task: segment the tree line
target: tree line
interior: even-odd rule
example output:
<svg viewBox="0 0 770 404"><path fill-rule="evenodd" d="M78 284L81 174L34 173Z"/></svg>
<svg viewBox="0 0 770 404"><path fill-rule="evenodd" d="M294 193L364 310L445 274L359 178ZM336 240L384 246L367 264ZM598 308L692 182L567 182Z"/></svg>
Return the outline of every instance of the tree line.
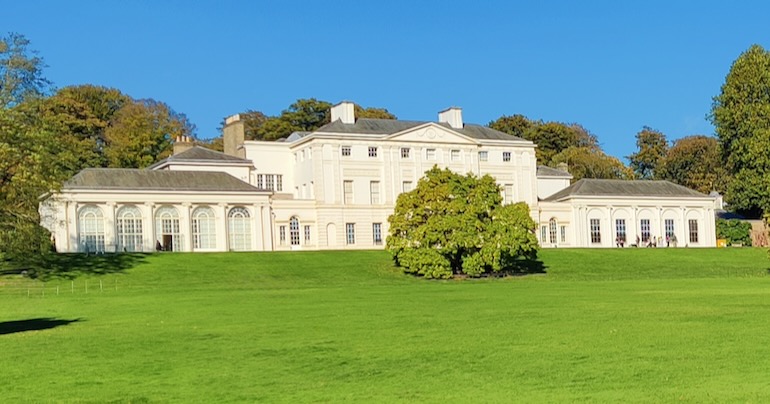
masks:
<svg viewBox="0 0 770 404"><path fill-rule="evenodd" d="M88 84L57 88L44 76L45 63L23 35L12 33L0 38L0 253L21 250L17 245L26 243L34 250L45 250L47 235L38 226L38 198L46 192L57 189L64 180L86 167L143 168L171 155L173 138L183 135L192 137L198 144L221 150L221 137L210 140L197 140L195 127L186 116L162 101L134 98L117 89ZM543 122L520 115L503 116L489 123L489 127L536 142L538 163L555 167L566 162L575 178L666 179L703 192L717 191L725 193L726 199L734 209L755 214L770 211L770 112L770 53L755 44L735 60L718 95L714 97L709 117L716 129L716 136L694 135L669 142L663 133L645 126L636 135L637 151L628 157L629 165L603 152L595 135L578 123ZM277 140L297 131L312 131L329 122L331 102L311 98L298 100L274 117L252 109L242 112L247 140ZM397 119L386 108L355 106L358 118Z"/></svg>

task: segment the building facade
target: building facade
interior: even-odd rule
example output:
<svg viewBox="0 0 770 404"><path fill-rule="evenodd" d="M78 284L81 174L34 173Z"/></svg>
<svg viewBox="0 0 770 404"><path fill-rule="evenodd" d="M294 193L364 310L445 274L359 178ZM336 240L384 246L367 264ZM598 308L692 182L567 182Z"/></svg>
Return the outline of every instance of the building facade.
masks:
<svg viewBox="0 0 770 404"><path fill-rule="evenodd" d="M435 166L480 176L490 174L500 187L504 203L524 202L529 206L532 218L539 224L538 236L545 247L610 247L618 236L633 240L637 234L646 239L675 234L680 246L714 246L714 198L669 183L657 182L655 187L645 187L645 181L625 181L638 187L635 195L618 182L570 183L572 177L566 171L537 165L534 143L483 126L463 123L461 109L452 107L439 113L437 122L431 122L354 118L354 103L343 102L332 107L330 123L313 132L298 132L281 141L245 141L243 123L237 115L226 119L224 130L225 153L192 146L189 139L176 139L174 155L144 170L88 169L77 174L40 205L43 223L52 233L59 252L102 251L259 251L316 249L361 249L382 248L389 229L388 220L399 194L413 189L425 171ZM693 233L697 242L681 243ZM621 220L626 220L625 232L619 232Z"/></svg>

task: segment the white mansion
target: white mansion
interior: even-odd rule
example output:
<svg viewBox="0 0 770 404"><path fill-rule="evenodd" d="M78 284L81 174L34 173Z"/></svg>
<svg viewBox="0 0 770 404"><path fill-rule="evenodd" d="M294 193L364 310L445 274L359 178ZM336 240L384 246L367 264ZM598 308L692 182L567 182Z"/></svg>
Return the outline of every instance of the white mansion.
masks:
<svg viewBox="0 0 770 404"><path fill-rule="evenodd" d="M571 175L565 171L536 165L535 143L482 126L463 123L461 109L452 107L438 114L438 122L428 122L355 118L353 102L341 102L331 109L331 122L313 132L295 133L283 141L244 141L244 127L237 114L227 119L224 131L225 153L192 146L189 139L177 139L172 156L146 169L85 169L63 184L61 190L41 202L42 224L51 231L59 252L132 251L261 251L303 249L381 249L388 231L388 220L399 194L412 190L425 171L436 165L461 173L490 174L498 181L505 203L525 201L539 227L537 236L544 247L613 247L621 239L627 245L670 239L678 247L715 247L714 198L665 181L580 180L570 186Z"/></svg>

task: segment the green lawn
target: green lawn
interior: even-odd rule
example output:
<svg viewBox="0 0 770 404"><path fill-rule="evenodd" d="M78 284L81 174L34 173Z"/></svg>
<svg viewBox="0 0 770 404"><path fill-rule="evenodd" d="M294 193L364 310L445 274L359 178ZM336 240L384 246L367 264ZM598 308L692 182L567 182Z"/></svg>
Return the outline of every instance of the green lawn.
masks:
<svg viewBox="0 0 770 404"><path fill-rule="evenodd" d="M49 281L45 283L0 275L0 402L341 402L674 402L769 402L770 398L770 264L765 249L715 249L546 250L540 253L548 273L514 278L461 281L426 281L399 274L382 251L218 254L168 254L132 257L121 262L118 272Z"/></svg>

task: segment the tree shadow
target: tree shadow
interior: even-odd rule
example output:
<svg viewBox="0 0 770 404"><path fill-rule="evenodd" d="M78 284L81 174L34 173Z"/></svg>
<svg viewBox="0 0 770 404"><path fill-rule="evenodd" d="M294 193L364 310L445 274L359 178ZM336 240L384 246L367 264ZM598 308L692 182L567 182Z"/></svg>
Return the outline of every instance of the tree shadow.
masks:
<svg viewBox="0 0 770 404"><path fill-rule="evenodd" d="M60 254L46 254L28 262L23 266L0 271L0 275L22 274L34 279L44 280L59 279L73 279L83 275L100 275L121 273L145 261L148 254L136 253L119 253L92 255L77 253L64 253Z"/></svg>
<svg viewBox="0 0 770 404"><path fill-rule="evenodd" d="M71 323L83 321L80 318L71 320L51 318L36 318L32 319L0 322L0 335L10 334L30 331L34 331L50 329L71 324Z"/></svg>
<svg viewBox="0 0 770 404"><path fill-rule="evenodd" d="M510 267L506 269L507 274L513 276L517 276L539 274L545 274L547 268L541 260L537 259L519 259L514 261Z"/></svg>

